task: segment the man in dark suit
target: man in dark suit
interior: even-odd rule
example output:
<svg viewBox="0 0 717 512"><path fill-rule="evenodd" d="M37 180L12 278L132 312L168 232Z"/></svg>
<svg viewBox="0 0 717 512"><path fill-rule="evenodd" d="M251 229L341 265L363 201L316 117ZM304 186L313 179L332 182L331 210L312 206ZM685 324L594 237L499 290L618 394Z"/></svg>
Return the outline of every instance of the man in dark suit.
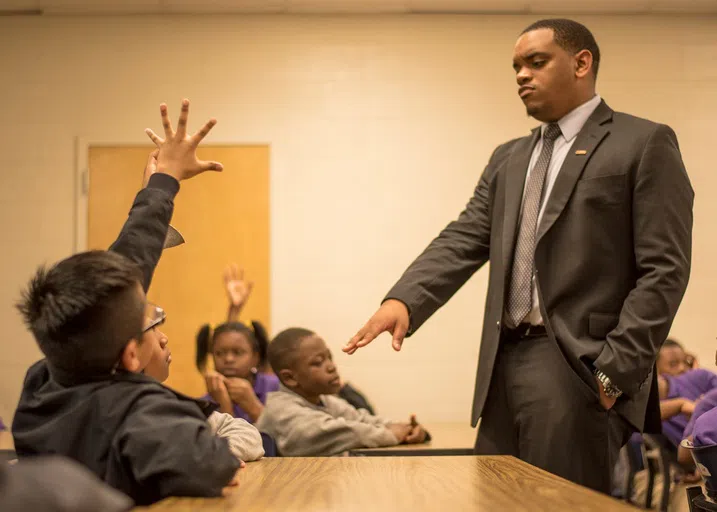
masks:
<svg viewBox="0 0 717 512"><path fill-rule="evenodd" d="M515 46L513 61L520 95L529 115L544 123L530 135L506 143L495 149L469 203L456 221L450 223L405 272L376 313L343 349L351 354L386 330L392 334L395 351L487 261L491 262L472 418L474 426L482 418L475 453L512 455L570 480L604 492L610 491L610 475L621 446L633 431L660 427L653 368L660 345L666 338L688 283L690 267L693 193L673 131L668 127L611 110L594 91L601 53L589 29L571 20L552 19L536 22L522 33Z"/></svg>

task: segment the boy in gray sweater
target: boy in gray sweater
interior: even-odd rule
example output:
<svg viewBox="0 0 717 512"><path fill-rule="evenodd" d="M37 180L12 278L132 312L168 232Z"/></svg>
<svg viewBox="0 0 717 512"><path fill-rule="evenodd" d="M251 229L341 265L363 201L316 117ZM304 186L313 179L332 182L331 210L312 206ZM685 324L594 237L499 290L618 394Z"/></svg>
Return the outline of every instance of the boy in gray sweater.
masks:
<svg viewBox="0 0 717 512"><path fill-rule="evenodd" d="M337 455L352 449L391 446L403 443L421 443L431 439L424 428L412 417L410 422L395 422L373 415L363 409L356 409L344 400L334 395L340 390L341 381L330 352L323 339L307 329L291 328L282 332L269 344L268 355L270 364L282 383L279 391L269 394L262 414L256 423L256 427L274 438L282 456L328 456Z"/></svg>

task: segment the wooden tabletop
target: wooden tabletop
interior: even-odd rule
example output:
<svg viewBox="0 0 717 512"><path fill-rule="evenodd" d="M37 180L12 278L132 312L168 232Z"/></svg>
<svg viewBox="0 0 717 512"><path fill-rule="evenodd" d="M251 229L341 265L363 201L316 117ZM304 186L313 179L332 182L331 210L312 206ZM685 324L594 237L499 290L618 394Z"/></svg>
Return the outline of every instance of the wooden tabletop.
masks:
<svg viewBox="0 0 717 512"><path fill-rule="evenodd" d="M0 450L14 450L14 444L13 440L12 435L9 431L0 431Z"/></svg>
<svg viewBox="0 0 717 512"><path fill-rule="evenodd" d="M320 512L324 511L359 512L408 511L412 512L457 511L506 511L585 512L636 511L632 507L609 497L576 485L511 457L463 457L361 457L327 458L271 458L249 464L240 474L240 486L227 498L200 499L196 498L169 498L150 507L151 511L169 510L179 512L199 511L284 512Z"/></svg>
<svg viewBox="0 0 717 512"><path fill-rule="evenodd" d="M425 427L431 434L432 440L428 443L404 445L382 448L364 449L352 450L352 453L359 454L363 452L398 451L433 450L446 450L463 449L472 450L475 444L477 433L477 428L472 427L469 423L437 423L435 424L426 424Z"/></svg>

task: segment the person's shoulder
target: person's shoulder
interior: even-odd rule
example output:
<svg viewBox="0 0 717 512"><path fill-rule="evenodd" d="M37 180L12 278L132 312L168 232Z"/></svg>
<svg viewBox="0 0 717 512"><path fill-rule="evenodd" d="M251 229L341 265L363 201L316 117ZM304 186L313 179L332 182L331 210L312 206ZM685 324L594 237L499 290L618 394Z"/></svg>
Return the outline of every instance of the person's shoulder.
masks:
<svg viewBox="0 0 717 512"><path fill-rule="evenodd" d="M514 147L520 143L530 140L533 136L532 133L521 137L514 138L499 145L495 148L491 157L491 162L498 163L501 161L506 159L510 154Z"/></svg>
<svg viewBox="0 0 717 512"><path fill-rule="evenodd" d="M358 409L355 407L345 399L335 395L322 395L322 399L325 406L328 410L343 410L348 408L356 410Z"/></svg>
<svg viewBox="0 0 717 512"><path fill-rule="evenodd" d="M693 379L706 380L715 378L716 374L709 370L702 368L692 369L687 371L684 375L688 378L692 380Z"/></svg>
<svg viewBox="0 0 717 512"><path fill-rule="evenodd" d="M613 111L612 122L614 129L621 132L628 133L634 137L645 140L647 140L656 135L667 135L672 137L676 136L674 131L669 125L618 111Z"/></svg>

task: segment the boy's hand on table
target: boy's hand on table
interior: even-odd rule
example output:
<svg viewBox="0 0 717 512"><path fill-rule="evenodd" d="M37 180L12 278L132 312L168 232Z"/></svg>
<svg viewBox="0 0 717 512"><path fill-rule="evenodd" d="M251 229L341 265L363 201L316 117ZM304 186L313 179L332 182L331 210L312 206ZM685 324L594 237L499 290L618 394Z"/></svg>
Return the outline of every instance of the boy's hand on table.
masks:
<svg viewBox="0 0 717 512"><path fill-rule="evenodd" d="M406 444L417 444L425 442L427 435L426 431L418 422L415 415L411 415L410 422L411 430L405 440Z"/></svg>
<svg viewBox="0 0 717 512"><path fill-rule="evenodd" d="M237 470L231 481L223 488L221 493L223 497L226 497L234 491L239 485L239 470Z"/></svg>
<svg viewBox="0 0 717 512"><path fill-rule="evenodd" d="M390 423L386 428L392 432L398 440L399 445L404 442L410 433L412 429L411 425L406 423Z"/></svg>

